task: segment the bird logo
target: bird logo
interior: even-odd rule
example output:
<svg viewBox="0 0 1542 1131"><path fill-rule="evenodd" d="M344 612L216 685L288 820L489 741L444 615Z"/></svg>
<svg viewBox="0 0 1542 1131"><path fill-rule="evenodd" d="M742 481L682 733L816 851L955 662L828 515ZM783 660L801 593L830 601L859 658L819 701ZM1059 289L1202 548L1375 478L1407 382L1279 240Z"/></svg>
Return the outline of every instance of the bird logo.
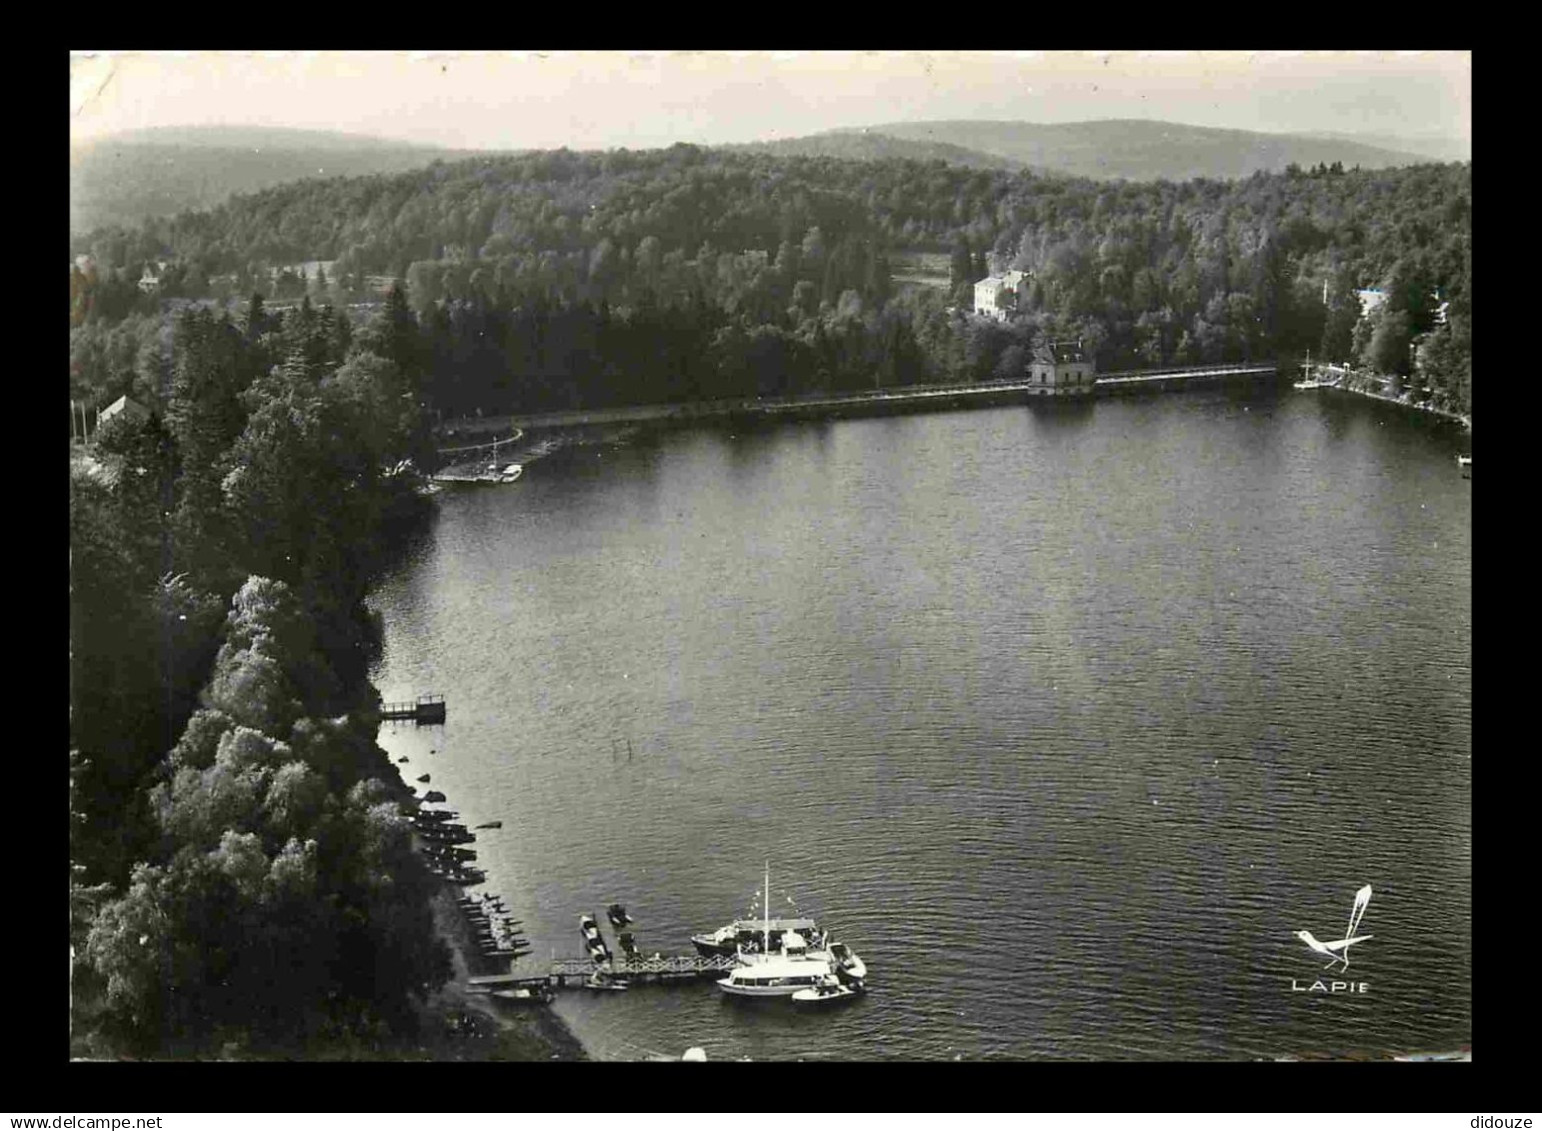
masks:
<svg viewBox="0 0 1542 1131"><path fill-rule="evenodd" d="M1347 970L1349 965L1348 952L1351 945L1370 940L1372 935L1355 935L1372 895L1372 886L1366 885L1356 893L1345 937L1334 942L1321 942L1305 929L1293 933L1312 950L1330 958L1325 969L1341 963L1341 970Z"/></svg>

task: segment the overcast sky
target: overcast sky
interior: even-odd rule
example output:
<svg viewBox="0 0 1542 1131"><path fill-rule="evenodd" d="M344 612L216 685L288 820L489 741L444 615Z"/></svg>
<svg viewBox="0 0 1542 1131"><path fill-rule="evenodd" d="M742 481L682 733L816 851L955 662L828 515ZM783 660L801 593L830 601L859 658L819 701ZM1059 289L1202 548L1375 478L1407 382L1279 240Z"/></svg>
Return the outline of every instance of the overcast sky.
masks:
<svg viewBox="0 0 1542 1131"><path fill-rule="evenodd" d="M464 148L649 148L683 141L707 144L764 140L879 123L966 118L1050 123L1136 117L1276 133L1327 131L1471 139L1471 56L1469 52L1145 53L802 52L304 53L71 53L71 132L75 140L152 126L223 124L325 129Z"/></svg>

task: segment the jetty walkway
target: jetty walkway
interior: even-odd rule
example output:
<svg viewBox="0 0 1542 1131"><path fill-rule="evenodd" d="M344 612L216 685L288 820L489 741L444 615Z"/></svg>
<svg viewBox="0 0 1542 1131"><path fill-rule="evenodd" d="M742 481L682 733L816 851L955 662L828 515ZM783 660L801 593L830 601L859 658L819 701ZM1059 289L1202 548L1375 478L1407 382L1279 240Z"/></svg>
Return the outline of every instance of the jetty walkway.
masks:
<svg viewBox="0 0 1542 1131"><path fill-rule="evenodd" d="M721 977L737 965L736 956L722 955L709 957L693 955L644 957L617 955L601 968L590 957L558 958L546 963L519 958L510 963L510 973L467 978L467 987L470 992L485 993L501 988L523 986L567 986L571 981L582 985L600 968L611 977L634 982L679 982Z"/></svg>

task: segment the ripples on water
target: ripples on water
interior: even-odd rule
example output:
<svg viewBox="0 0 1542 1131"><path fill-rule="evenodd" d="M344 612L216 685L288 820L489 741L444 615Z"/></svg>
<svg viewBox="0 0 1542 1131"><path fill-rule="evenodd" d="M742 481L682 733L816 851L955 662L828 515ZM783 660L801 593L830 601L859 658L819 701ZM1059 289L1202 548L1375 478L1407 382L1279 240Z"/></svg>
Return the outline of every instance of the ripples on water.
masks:
<svg viewBox="0 0 1542 1131"><path fill-rule="evenodd" d="M1457 474L1451 431L1369 401L1215 390L1092 404L673 432L623 448L575 449L531 465L518 485L446 493L433 533L377 592L387 647L375 680L387 699L439 691L449 699L446 727L383 729L381 744L433 779L469 823L504 821L478 838L480 860L543 956L578 953L578 914L625 902L645 951L689 952L688 936L745 912L769 858L776 905L789 893L866 958L871 994L830 1013L727 1000L709 983L594 996L571 990L555 1006L597 1057L634 1057L702 1045L712 1058L1235 1059L1305 1052L1405 1051L1470 1043L1470 482ZM1339 939L1356 887L1376 888L1350 972L1373 985L1363 998L1291 993L1322 970L1292 931Z"/></svg>

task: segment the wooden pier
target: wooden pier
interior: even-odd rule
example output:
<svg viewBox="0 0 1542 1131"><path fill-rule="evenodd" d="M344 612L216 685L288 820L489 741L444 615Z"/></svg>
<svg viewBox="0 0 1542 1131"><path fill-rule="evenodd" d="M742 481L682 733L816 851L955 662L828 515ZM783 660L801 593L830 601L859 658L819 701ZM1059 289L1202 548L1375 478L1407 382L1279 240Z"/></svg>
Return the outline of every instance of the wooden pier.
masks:
<svg viewBox="0 0 1542 1131"><path fill-rule="evenodd" d="M388 720L408 720L420 723L443 723L446 718L446 705L443 695L424 695L413 701L386 703L382 704L382 718Z"/></svg>
<svg viewBox="0 0 1542 1131"><path fill-rule="evenodd" d="M598 969L614 979L637 983L693 981L723 976L737 965L738 957L725 955L708 957L694 955L643 957L618 956L600 966L589 957L560 958L547 962L518 959L511 963L509 974L467 978L467 988L472 992L489 992L495 988L538 985L566 987L571 983L581 987Z"/></svg>

